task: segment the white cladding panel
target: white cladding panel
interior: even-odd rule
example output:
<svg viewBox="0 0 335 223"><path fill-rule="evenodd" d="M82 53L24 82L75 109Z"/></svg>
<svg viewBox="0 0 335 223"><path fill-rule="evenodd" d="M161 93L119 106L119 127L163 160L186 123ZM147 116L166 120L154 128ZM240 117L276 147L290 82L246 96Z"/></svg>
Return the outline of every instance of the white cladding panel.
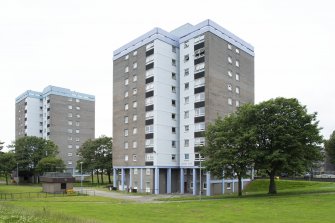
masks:
<svg viewBox="0 0 335 223"><path fill-rule="evenodd" d="M26 115L27 120L26 123L27 128L26 130L26 134L29 136L35 136L40 137L43 135L40 133L40 129L42 129L42 126L40 126L40 122L42 122L42 117L41 119L40 114L42 114L42 110L39 108L43 105L42 104L40 100L41 99L28 97L25 100L27 104L26 107L27 112Z"/></svg>

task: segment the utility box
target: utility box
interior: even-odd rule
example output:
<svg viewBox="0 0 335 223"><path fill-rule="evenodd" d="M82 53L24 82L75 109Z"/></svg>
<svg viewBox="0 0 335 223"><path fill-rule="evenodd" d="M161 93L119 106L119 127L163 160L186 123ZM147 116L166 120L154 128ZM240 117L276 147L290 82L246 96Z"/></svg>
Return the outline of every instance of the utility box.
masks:
<svg viewBox="0 0 335 223"><path fill-rule="evenodd" d="M40 181L42 184L43 192L52 193L64 193L69 189L73 189L73 185L75 181L75 178L69 173L50 172L46 172L43 176L40 177Z"/></svg>

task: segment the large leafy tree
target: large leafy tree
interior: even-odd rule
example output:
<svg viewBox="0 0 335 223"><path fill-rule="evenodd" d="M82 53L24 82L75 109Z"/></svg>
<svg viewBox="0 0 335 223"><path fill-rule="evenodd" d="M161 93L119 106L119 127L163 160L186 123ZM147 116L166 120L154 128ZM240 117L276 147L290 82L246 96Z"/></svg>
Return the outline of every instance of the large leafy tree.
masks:
<svg viewBox="0 0 335 223"><path fill-rule="evenodd" d="M38 163L35 170L41 174L45 172L63 172L61 171L65 170L65 165L63 160L59 158L55 157L48 156L41 159Z"/></svg>
<svg viewBox="0 0 335 223"><path fill-rule="evenodd" d="M316 113L309 114L305 106L302 106L297 99L276 98L261 103L255 106L256 110L255 123L256 130L255 135L257 138L256 142L257 150L257 155L255 163L257 169L265 170L270 177L269 193L273 194L277 193L274 177L281 172L291 173L302 173L310 169L318 161L322 159L321 149L322 137L319 130L318 123L316 119Z"/></svg>
<svg viewBox="0 0 335 223"><path fill-rule="evenodd" d="M49 140L45 140L45 139L33 136L26 136L16 140L12 146L15 148L15 156L21 171L22 170L28 171L32 173L36 176L37 172L36 169L37 165L41 159L48 156L55 157L58 153L58 149L57 145L53 142Z"/></svg>
<svg viewBox="0 0 335 223"><path fill-rule="evenodd" d="M207 170L211 171L212 174L220 178L222 178L224 172L224 177L231 178L236 175L238 179L238 195L242 196L242 178L246 176L254 162L255 154L255 130L252 124L254 119L254 109L252 105L246 104L240 108L237 112L228 116L223 119L220 117L212 124L207 127L206 134L206 146L200 151L206 158L205 165Z"/></svg>
<svg viewBox="0 0 335 223"><path fill-rule="evenodd" d="M334 130L332 134L331 134L329 139L327 140L325 140L325 148L327 156L329 160L332 164L335 164L335 132Z"/></svg>
<svg viewBox="0 0 335 223"><path fill-rule="evenodd" d="M6 179L6 184L8 184L8 177L15 168L16 166L15 154L11 151L10 151L6 153L0 152L0 172L1 174L2 172Z"/></svg>
<svg viewBox="0 0 335 223"><path fill-rule="evenodd" d="M91 171L93 179L93 173L96 172L97 174L97 179L99 183L98 173L101 172L101 181L103 184L103 174L105 170L108 175L109 179L109 183L111 183L111 178L110 178L112 166L112 137L102 136L94 140L90 139L83 143L78 152L79 157L80 155L80 160L78 160L77 166L80 166L80 162L82 162L82 167L84 171Z"/></svg>

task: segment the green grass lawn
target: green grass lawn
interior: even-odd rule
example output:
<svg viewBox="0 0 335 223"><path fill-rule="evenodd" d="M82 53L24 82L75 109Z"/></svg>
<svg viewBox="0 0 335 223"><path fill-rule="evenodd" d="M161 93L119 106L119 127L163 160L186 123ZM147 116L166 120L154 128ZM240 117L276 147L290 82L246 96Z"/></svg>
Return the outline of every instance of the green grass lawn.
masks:
<svg viewBox="0 0 335 223"><path fill-rule="evenodd" d="M24 211L23 214L29 216L33 213L39 220L30 222L49 222L53 223L60 222L136 222L140 223L153 222L165 223L190 222L259 222L302 222L306 223L315 222L334 222L335 216L335 183L329 183L284 181L278 182L278 186L279 192L286 191L276 196L265 196L267 190L266 181L260 181L256 180L245 190L251 194L240 198L227 196L222 199L212 200L196 200L153 203L140 203L128 202L107 198L82 196L78 197L39 198L28 200L24 200L0 202L0 209L12 211ZM0 185L0 192L5 189ZM257 193L263 193L259 197ZM292 191L289 195L285 193Z"/></svg>

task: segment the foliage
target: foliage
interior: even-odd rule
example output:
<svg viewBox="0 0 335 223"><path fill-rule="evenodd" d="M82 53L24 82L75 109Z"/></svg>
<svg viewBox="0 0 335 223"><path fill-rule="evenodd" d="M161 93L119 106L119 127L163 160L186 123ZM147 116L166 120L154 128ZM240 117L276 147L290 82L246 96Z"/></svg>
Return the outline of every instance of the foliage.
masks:
<svg viewBox="0 0 335 223"><path fill-rule="evenodd" d="M334 130L332 134L331 134L329 139L327 140L325 140L325 148L327 156L329 159L331 163L335 164L335 132Z"/></svg>
<svg viewBox="0 0 335 223"><path fill-rule="evenodd" d="M242 183L241 181L242 177L246 177L248 170L250 170L254 162L255 152L255 135L252 123L254 118L252 105L247 104L239 108L240 109L235 113L230 115L223 119L219 117L214 124L210 124L207 128L206 135L206 146L201 150L201 154L206 157L205 165L207 170L211 171L211 173L221 179L224 171L224 176L227 178L231 178L237 176L238 180L238 193L240 197L242 194Z"/></svg>
<svg viewBox="0 0 335 223"><path fill-rule="evenodd" d="M9 152L5 153L0 152L0 173L3 173L5 176L6 180L6 184L8 184L8 177L16 166L17 165L16 162L15 155L13 152Z"/></svg>
<svg viewBox="0 0 335 223"><path fill-rule="evenodd" d="M38 163L36 167L36 171L42 174L44 172L63 172L61 171L65 170L65 165L62 159L55 157L48 156L41 159Z"/></svg>
<svg viewBox="0 0 335 223"><path fill-rule="evenodd" d="M82 162L83 171L101 172L102 176L105 169L108 175L109 173L109 181L111 184L110 175L112 167L112 137L102 136L94 140L90 139L83 143L78 152L80 158L77 163L77 166L80 166L80 162Z"/></svg>
<svg viewBox="0 0 335 223"><path fill-rule="evenodd" d="M322 137L319 132L318 123L316 120L316 113L308 114L305 106L300 105L297 99L275 98L255 105L256 111L255 121L256 133L257 156L255 161L256 169L261 169L266 170L270 178L269 193L277 193L274 179L276 175L282 172L289 173L302 173L312 168L314 163L322 159L321 150Z"/></svg>

